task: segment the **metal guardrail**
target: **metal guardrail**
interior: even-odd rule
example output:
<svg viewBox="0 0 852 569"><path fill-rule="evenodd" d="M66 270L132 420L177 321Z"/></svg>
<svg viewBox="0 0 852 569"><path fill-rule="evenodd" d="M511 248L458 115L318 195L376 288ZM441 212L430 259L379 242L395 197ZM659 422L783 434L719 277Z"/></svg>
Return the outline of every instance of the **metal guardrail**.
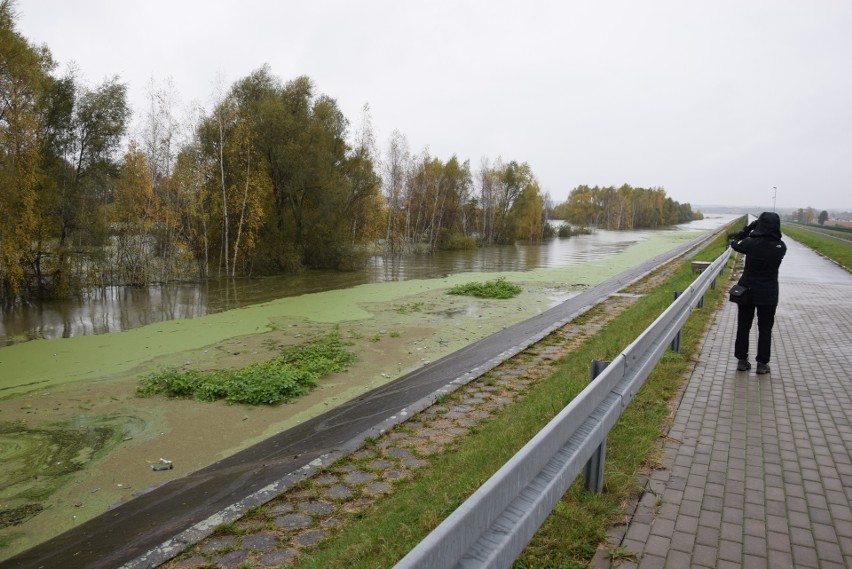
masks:
<svg viewBox="0 0 852 569"><path fill-rule="evenodd" d="M731 253L730 247L706 268L644 332L596 376L590 384L485 483L396 565L396 569L431 568L499 568L510 567L578 475L587 467L587 486L599 490L602 479L603 455L607 435L667 349L679 334L692 310L721 273Z"/></svg>

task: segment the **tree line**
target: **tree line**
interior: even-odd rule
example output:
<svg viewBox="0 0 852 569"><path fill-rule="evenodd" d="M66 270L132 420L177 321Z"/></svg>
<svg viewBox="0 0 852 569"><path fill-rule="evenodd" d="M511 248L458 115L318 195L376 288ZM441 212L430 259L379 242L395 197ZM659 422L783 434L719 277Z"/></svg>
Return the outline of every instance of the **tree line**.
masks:
<svg viewBox="0 0 852 569"><path fill-rule="evenodd" d="M787 217L787 219L800 223L809 224L813 224L816 222L820 225L824 225L829 219L829 214L827 210L823 210L817 214L817 211L811 207L800 208L790 213Z"/></svg>
<svg viewBox="0 0 852 569"><path fill-rule="evenodd" d="M15 0L0 0L0 299L7 301L24 296L62 297L91 286L130 285L214 277L292 272L308 268L355 269L373 254L405 254L512 242L521 239L535 242L547 236L552 206L528 162L483 159L476 168L454 156L444 161L425 150L413 154L403 133L393 131L383 151L378 150L367 105L354 130L334 99L318 91L308 76L284 82L264 66L226 88L219 86L209 108L197 108L183 121L176 116L177 97L172 84L150 85L140 125L131 133L127 86L116 77L90 88L72 70L61 76L47 46L34 46L15 29ZM646 190L657 197L647 204L640 189L628 210L620 210L616 219L609 201L597 196L579 216L573 197L585 191L581 186L562 207L571 223L612 228L651 227L683 221L683 205L673 217L663 190ZM604 210L590 213L589 205L602 206Z"/></svg>
<svg viewBox="0 0 852 569"><path fill-rule="evenodd" d="M573 224L615 230L646 228L655 228L687 222L704 218L700 212L693 212L690 204L677 202L666 196L665 190L661 188L636 188L626 184L617 188L581 185L571 191L567 201L555 207L553 215L559 219L563 219Z"/></svg>

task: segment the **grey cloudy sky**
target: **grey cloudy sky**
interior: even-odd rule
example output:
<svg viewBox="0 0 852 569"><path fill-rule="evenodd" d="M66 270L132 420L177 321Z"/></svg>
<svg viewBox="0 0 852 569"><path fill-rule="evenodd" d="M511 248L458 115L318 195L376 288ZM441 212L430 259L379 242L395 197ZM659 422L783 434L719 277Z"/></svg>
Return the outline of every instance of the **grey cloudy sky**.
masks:
<svg viewBox="0 0 852 569"><path fill-rule="evenodd" d="M774 194L778 208L852 209L852 3L847 0L581 1L375 1L315 0L299 2L192 0L17 0L18 28L31 42L47 45L62 68L74 61L82 78L95 85L116 74L129 84L131 104L139 111L151 80L160 85L170 78L185 106L194 101L209 108L218 80L227 86L265 64L283 81L308 74L320 92L334 97L355 128L367 102L381 152L394 128L405 135L413 153L428 147L431 155L446 161L454 154L477 169L482 158L526 161L557 204L578 184L663 187L674 200L695 204L729 204L771 209Z"/></svg>

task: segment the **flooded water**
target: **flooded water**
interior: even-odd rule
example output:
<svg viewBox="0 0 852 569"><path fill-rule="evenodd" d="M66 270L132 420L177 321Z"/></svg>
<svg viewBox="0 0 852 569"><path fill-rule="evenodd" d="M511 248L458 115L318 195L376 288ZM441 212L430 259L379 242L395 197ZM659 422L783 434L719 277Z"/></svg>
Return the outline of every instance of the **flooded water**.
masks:
<svg viewBox="0 0 852 569"><path fill-rule="evenodd" d="M33 303L0 310L0 346L36 339L65 338L122 331L161 321L193 318L289 296L348 288L369 283L435 278L466 272L526 271L542 268L555 268L604 258L614 255L654 234L669 231L691 231L713 229L738 216L732 215L715 215L704 220L681 225L671 229L650 231L614 231L598 230L591 234L567 238L555 238L541 244L520 244L482 248L466 251L447 251L434 254L387 258L374 256L364 269L352 272L310 271L301 274L254 278L212 280L204 283L187 283L152 286L146 288L112 287L91 291L81 298Z"/></svg>
<svg viewBox="0 0 852 569"><path fill-rule="evenodd" d="M315 271L297 275L132 289L119 287L93 293L82 299L20 307L1 315L0 385L0 561L74 527L148 489L204 467L511 325L540 313L567 297L695 237L697 232L721 226L726 219L716 218L666 231L606 232L543 243L391 259L376 258L362 271L350 273ZM263 408L135 396L140 378L158 370L185 366L198 370L240 368L278 356L282 347L299 343L338 330L362 357L347 373L325 379L312 393L287 405ZM507 301L491 302L446 295L446 287L499 274L524 283L525 293ZM176 461L174 470L153 472L150 463L163 456Z"/></svg>

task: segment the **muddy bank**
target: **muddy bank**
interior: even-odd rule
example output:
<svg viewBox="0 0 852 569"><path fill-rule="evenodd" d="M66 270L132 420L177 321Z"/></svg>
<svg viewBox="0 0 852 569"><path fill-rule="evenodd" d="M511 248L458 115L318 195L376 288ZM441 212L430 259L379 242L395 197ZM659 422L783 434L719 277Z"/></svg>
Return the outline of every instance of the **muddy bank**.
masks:
<svg viewBox="0 0 852 569"><path fill-rule="evenodd" d="M695 236L681 232L656 236L608 259L574 266L502 275L524 287L524 293L510 301L491 301L445 295L446 288L463 282L492 279L496 275L468 273L440 279L364 285L352 289L289 298L193 320L174 321L111 335L31 342L0 349L0 423L13 426L21 437L47 430L62 430L76 435L80 447L76 453L67 452L52 462L71 463L47 486L10 484L5 469L0 485L1 509L26 513L26 504L40 504L44 509L20 523L0 529L0 558L5 558L170 479L191 472L377 386L508 326L537 314L580 291ZM360 358L347 372L324 378L314 392L294 403L262 408L135 397L134 390L140 375L165 366L190 366L194 368L239 367L276 356L282 346L305 342L336 328ZM26 450L17 461L16 480L37 475L38 463L26 460ZM154 471L149 466L161 457L174 461L174 470ZM93 431L101 434L100 444L92 445L84 435ZM1 436L0 448L9 446Z"/></svg>

